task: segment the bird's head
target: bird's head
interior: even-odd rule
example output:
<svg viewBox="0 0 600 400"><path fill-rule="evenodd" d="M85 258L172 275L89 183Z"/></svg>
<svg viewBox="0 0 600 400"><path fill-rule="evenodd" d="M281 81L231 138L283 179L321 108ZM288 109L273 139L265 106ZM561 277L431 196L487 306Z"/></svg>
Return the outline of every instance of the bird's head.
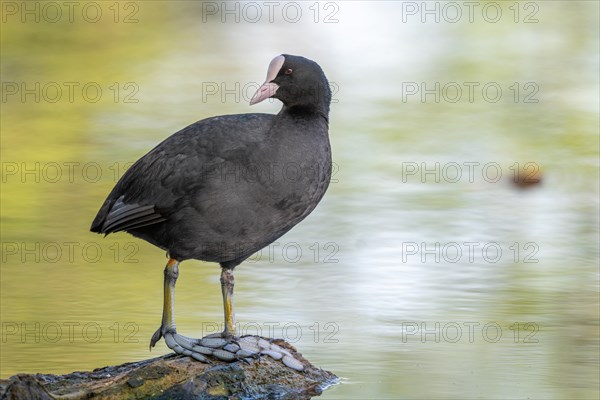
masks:
<svg viewBox="0 0 600 400"><path fill-rule="evenodd" d="M306 110L328 114L331 100L331 91L326 77L320 66L315 62L303 57L284 54L276 57L270 62L265 83L259 88L250 101L250 106L271 97L278 99L288 108L301 108Z"/></svg>

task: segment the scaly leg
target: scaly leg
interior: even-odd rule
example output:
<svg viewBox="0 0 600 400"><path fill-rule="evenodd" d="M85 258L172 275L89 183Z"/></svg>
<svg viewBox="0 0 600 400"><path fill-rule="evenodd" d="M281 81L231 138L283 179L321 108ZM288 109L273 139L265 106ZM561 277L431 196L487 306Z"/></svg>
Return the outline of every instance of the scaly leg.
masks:
<svg viewBox="0 0 600 400"><path fill-rule="evenodd" d="M203 362L209 362L205 355L210 355L214 353L216 349L200 345L200 341L180 335L176 331L176 327L174 315L174 298L175 286L179 273L178 267L179 263L177 260L170 258L166 266L164 272L164 296L162 320L161 327L153 334L150 344L151 349L163 336L168 347L179 354L185 354ZM218 348L222 346L220 343L216 343ZM226 354L225 358L230 358Z"/></svg>
<svg viewBox="0 0 600 400"><path fill-rule="evenodd" d="M224 313L224 321L225 325L222 337L228 340L235 339L236 328L235 325L235 315L233 303L234 279L233 269L222 268L221 277L220 279L223 299Z"/></svg>
<svg viewBox="0 0 600 400"><path fill-rule="evenodd" d="M189 356L201 362L211 362L204 356L211 355L223 361L232 361L257 357L261 354L267 355L282 362L289 367L300 371L304 368L302 363L294 358L288 351L259 337L253 336L247 336L240 339L235 338L235 315L233 309L233 295L234 279L232 270L223 268L221 278L225 317L225 331L219 337L211 336L200 339L195 339L184 336L177 333L174 315L174 297L175 285L179 273L178 269L179 261L170 258L164 270L164 296L162 320L161 327L153 334L150 344L151 349L163 336L168 347L177 353Z"/></svg>

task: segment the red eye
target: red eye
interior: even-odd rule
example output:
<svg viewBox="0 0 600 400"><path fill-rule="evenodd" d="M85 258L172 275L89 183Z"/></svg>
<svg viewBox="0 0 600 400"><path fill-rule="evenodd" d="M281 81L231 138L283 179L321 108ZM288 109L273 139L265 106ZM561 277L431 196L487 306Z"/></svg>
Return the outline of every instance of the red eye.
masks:
<svg viewBox="0 0 600 400"><path fill-rule="evenodd" d="M285 70L284 74L287 75L291 75L293 71L291 68L289 68Z"/></svg>

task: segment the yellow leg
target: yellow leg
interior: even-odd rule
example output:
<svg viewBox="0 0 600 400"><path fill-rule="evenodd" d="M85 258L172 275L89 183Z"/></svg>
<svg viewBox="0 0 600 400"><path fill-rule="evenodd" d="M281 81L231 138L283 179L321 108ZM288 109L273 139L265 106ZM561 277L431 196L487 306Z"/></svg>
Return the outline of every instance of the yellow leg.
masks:
<svg viewBox="0 0 600 400"><path fill-rule="evenodd" d="M211 361L206 357L211 356L221 360L230 362L249 357L258 357L261 353L256 351L266 342L257 336L240 339L236 338L235 314L233 304L234 276L232 268L222 268L221 279L225 319L225 328L221 338L210 335L201 339L194 339L181 335L176 332L174 313L174 296L175 286L178 276L178 261L170 258L164 270L164 295L162 321L161 326L152 336L150 345L151 349L163 337L167 346L177 354L185 355L206 363ZM276 345L270 345L268 355L277 360L281 360L287 366L301 372L304 368L304 364L287 353L283 353L281 348Z"/></svg>
<svg viewBox="0 0 600 400"><path fill-rule="evenodd" d="M150 347L152 348L164 334L168 332L175 333L176 329L174 314L174 300L175 284L177 280L179 272L178 269L179 262L177 260L170 258L164 270L164 289L162 323L160 328L156 331L151 340Z"/></svg>
<svg viewBox="0 0 600 400"><path fill-rule="evenodd" d="M179 273L178 268L179 262L174 259L169 259L164 271L164 294L163 311L162 322L163 326L175 331L176 329L174 314L174 306L175 284Z"/></svg>
<svg viewBox="0 0 600 400"><path fill-rule="evenodd" d="M222 268L221 279L220 278L223 298L225 324L225 328L223 333L223 337L228 338L235 337L235 316L233 304L234 276L232 269Z"/></svg>

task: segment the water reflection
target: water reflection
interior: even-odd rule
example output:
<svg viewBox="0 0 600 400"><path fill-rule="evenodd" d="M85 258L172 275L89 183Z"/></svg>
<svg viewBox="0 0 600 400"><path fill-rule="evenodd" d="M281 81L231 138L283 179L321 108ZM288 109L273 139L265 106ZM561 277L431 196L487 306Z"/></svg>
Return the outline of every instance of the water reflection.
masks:
<svg viewBox="0 0 600 400"><path fill-rule="evenodd" d="M189 2L140 2L139 23L5 24L2 37L2 81L98 83L105 93L96 104L79 97L54 103L11 97L2 106L2 280L2 378L18 372L68 372L149 357L148 340L160 322L162 268L165 261L163 252L124 234L102 238L87 232L91 218L123 169L170 133L198 119L216 114L277 111L276 102L250 108L242 95L206 94L206 83L225 83L225 89L263 80L265 63L280 51L303 54L318 60L338 89L332 109L331 130L337 174L326 197L315 213L256 260L237 268L236 303L240 325L292 339L309 359L343 377L343 384L327 390L323 398L510 398L519 397L594 398L598 389L598 40L597 3L539 2L538 23L526 25L506 19L496 23L422 23L416 18L400 24L402 3L340 3L338 24L321 24L305 18L297 23L221 23L218 18L200 22L201 5ZM198 335L222 319L217 266L189 260L182 265L176 300L178 324L183 334ZM532 162L543 167L543 184L528 191L517 191L509 184L513 164ZM437 83L457 82L464 96L452 103L454 92L424 94ZM484 98L479 88L490 82L498 85L504 94L496 103ZM300 246L302 256L294 263L281 250L290 242ZM57 181L41 172L49 163L58 163L62 174ZM499 179L482 171L493 162L504 175ZM40 163L40 172L22 175L22 165ZM455 183L445 175L456 163L462 175ZM466 96L469 82L480 82L472 102ZM92 175L96 163L103 174Z"/></svg>

